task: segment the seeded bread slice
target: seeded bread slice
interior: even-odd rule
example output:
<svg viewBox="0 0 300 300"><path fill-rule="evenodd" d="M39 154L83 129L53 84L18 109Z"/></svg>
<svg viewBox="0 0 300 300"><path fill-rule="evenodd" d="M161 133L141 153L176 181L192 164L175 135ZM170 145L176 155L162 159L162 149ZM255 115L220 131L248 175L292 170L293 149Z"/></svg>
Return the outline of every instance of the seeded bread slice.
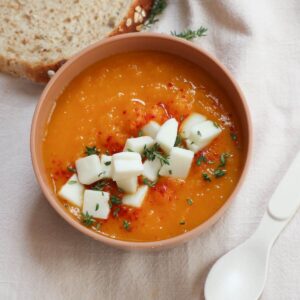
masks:
<svg viewBox="0 0 300 300"><path fill-rule="evenodd" d="M0 0L0 71L6 72L19 77L24 77L36 82L43 83L47 82L52 74L67 60L76 53L91 44L107 36L139 30L151 9L154 0L39 0Z"/></svg>

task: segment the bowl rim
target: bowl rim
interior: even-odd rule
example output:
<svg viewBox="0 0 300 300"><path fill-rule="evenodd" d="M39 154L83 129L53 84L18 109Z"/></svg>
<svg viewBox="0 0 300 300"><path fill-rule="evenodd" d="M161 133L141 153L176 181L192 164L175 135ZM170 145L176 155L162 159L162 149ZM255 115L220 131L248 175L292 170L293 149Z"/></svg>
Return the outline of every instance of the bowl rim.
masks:
<svg viewBox="0 0 300 300"><path fill-rule="evenodd" d="M30 144L31 159L35 175L45 197L51 205L62 218L72 226L84 234L107 245L127 250L131 249L143 250L169 248L186 242L199 235L210 227L223 215L230 205L244 182L246 174L249 168L251 156L252 156L253 132L249 108L242 91L236 81L225 66L205 50L193 43L170 35L159 33L140 33L128 33L106 38L93 44L82 50L66 62L56 73L47 84L42 93L36 106L31 125ZM247 144L245 151L245 163L239 179L233 191L224 204L207 220L191 230L176 236L162 240L147 242L128 241L115 239L105 235L97 233L81 224L76 220L72 218L59 202L56 197L52 195L49 184L44 181L42 175L43 172L41 167L42 163L38 161L36 152L36 142L38 117L43 107L46 96L52 88L56 81L65 70L74 62L94 49L100 47L105 44L114 42L125 39L133 39L143 38L166 39L193 49L199 52L222 70L225 75L232 83L241 101L240 103L243 107L246 116Z"/></svg>

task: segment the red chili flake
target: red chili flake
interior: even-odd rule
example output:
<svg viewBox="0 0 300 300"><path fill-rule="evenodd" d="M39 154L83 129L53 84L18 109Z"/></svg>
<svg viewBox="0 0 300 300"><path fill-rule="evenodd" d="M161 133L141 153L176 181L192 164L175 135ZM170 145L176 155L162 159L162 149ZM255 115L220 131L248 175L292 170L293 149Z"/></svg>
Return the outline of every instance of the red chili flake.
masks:
<svg viewBox="0 0 300 300"><path fill-rule="evenodd" d="M153 188L154 190L162 194L164 194L167 190L168 186L165 184L160 183L156 184Z"/></svg>
<svg viewBox="0 0 300 300"><path fill-rule="evenodd" d="M123 114L126 114L128 112L125 110L124 109Z"/></svg>
<svg viewBox="0 0 300 300"><path fill-rule="evenodd" d="M174 84L170 82L167 84L168 88L172 88L174 85Z"/></svg>

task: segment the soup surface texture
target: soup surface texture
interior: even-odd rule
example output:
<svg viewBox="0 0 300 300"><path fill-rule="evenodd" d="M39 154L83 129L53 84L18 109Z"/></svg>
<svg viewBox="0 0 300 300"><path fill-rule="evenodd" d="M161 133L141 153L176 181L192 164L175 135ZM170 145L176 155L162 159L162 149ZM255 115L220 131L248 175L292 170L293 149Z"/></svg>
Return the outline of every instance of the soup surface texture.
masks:
<svg viewBox="0 0 300 300"><path fill-rule="evenodd" d="M111 154L122 151L127 138L139 136L140 129L152 119L161 124L173 116L180 123L193 112L198 112L216 123L222 130L221 134L206 147L195 154L190 172L186 180L162 177L150 188L141 208L135 208L116 203L111 204L111 212L107 220L95 219L90 223L86 223L79 208L58 197L58 200L73 217L100 234L116 239L142 242L166 239L183 233L192 229L209 219L226 201L236 185L239 178L244 160L242 139L240 125L228 98L220 86L205 72L197 66L179 57L164 53L146 51L121 54L103 60L93 65L77 76L65 89L57 101L46 129L43 147L44 164L49 176L49 183L56 193L73 174L74 162L80 157L85 156L86 147L95 147L102 153L107 152ZM103 190L122 198L122 191L118 189L112 180L106 180L103 185Z"/></svg>

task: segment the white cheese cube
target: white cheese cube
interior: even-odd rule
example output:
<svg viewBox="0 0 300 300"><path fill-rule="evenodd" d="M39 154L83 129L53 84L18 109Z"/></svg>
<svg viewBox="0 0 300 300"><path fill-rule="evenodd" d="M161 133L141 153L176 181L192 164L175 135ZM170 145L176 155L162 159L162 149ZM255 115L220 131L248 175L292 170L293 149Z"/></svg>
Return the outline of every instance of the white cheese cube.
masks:
<svg viewBox="0 0 300 300"><path fill-rule="evenodd" d="M113 155L112 164L113 180L122 180L141 175L143 171L143 166L140 154L139 153L131 152L125 152L121 153L118 153Z"/></svg>
<svg viewBox="0 0 300 300"><path fill-rule="evenodd" d="M142 129L142 131L144 135L152 137L154 139L155 139L160 128L160 126L157 122L153 121L151 121L145 125Z"/></svg>
<svg viewBox="0 0 300 300"><path fill-rule="evenodd" d="M186 138L188 138L190 134L192 127L197 124L201 123L206 120L206 117L198 113L192 113L183 121L180 127L180 130L179 130L181 137Z"/></svg>
<svg viewBox="0 0 300 300"><path fill-rule="evenodd" d="M137 207L137 208L141 207L146 196L148 191L148 186L144 185L140 186L136 192L136 193L129 195L125 195L122 200L122 203L129 206Z"/></svg>
<svg viewBox="0 0 300 300"><path fill-rule="evenodd" d="M112 156L104 155L105 154L101 155L101 176L100 174L99 179L110 178L112 177Z"/></svg>
<svg viewBox="0 0 300 300"><path fill-rule="evenodd" d="M120 153L113 154L112 158L113 162L115 160L122 160L120 159L127 160L136 160L141 159L141 155L139 153L133 152L118 152Z"/></svg>
<svg viewBox="0 0 300 300"><path fill-rule="evenodd" d="M154 141L152 137L148 136L142 136L140 137L127 139L124 149L124 151L128 151L129 150L140 153L143 153L145 147L149 148L150 147L154 144Z"/></svg>
<svg viewBox="0 0 300 300"><path fill-rule="evenodd" d="M194 144L196 143L192 141L189 139L184 140L186 141L186 144L187 148L195 153L196 153L202 149L202 147L196 144Z"/></svg>
<svg viewBox="0 0 300 300"><path fill-rule="evenodd" d="M61 188L58 194L60 197L77 206L80 207L82 206L83 199L84 187L81 183L80 185L78 178L76 174L74 174Z"/></svg>
<svg viewBox="0 0 300 300"><path fill-rule="evenodd" d="M190 135L189 139L197 145L201 147L200 150L207 146L215 138L222 132L221 128L211 121L205 121L201 123L196 125L191 129Z"/></svg>
<svg viewBox="0 0 300 300"><path fill-rule="evenodd" d="M89 156L78 159L75 163L78 176L80 183L85 184L91 184L99 180L101 171L101 165L99 156L95 154Z"/></svg>
<svg viewBox="0 0 300 300"><path fill-rule="evenodd" d="M138 179L135 175L135 177L128 178L116 181L118 187L122 189L125 193L129 193L131 194L136 192L137 191L138 183Z"/></svg>
<svg viewBox="0 0 300 300"><path fill-rule="evenodd" d="M93 218L107 219L110 213L109 198L110 197L109 193L101 191L89 190L85 190L84 194L83 211L84 214L88 213L88 215L95 217Z"/></svg>
<svg viewBox="0 0 300 300"><path fill-rule="evenodd" d="M194 155L192 151L177 147L173 147L170 152L169 165L165 164L162 167L158 173L162 176L167 176L171 177L184 179L188 176L192 163Z"/></svg>
<svg viewBox="0 0 300 300"><path fill-rule="evenodd" d="M151 181L156 181L158 177L158 173L161 167L161 163L159 159L157 158L156 158L152 161L147 159L144 163L144 170L142 175Z"/></svg>
<svg viewBox="0 0 300 300"><path fill-rule="evenodd" d="M168 120L160 127L156 137L156 141L165 152L168 153L170 152L175 143L177 135L178 123L175 118L172 118Z"/></svg>

